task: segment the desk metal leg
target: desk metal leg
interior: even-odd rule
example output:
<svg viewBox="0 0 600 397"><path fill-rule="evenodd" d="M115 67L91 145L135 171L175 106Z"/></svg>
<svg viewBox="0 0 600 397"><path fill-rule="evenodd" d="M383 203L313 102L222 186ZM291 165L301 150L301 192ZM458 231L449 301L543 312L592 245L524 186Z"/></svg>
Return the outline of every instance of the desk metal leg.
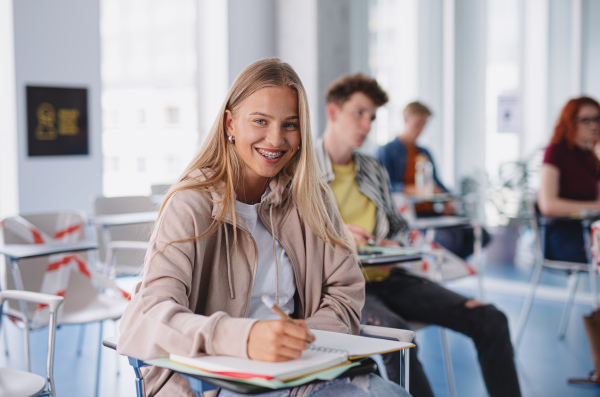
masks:
<svg viewBox="0 0 600 397"><path fill-rule="evenodd" d="M102 226L101 231L101 235L102 241L104 246L101 248L105 251L105 255L106 255L104 259L105 263L104 270L103 272L106 277L110 277L110 272L112 271L111 264L113 263L108 263L109 259L112 261L112 258L108 258L108 248L107 250L108 245L111 240L110 231L108 227L106 226Z"/></svg>
<svg viewBox="0 0 600 397"><path fill-rule="evenodd" d="M444 358L446 370L448 381L449 392L451 397L456 397L456 391L454 381L453 371L448 342L447 336L446 329L440 326L440 332L442 341L442 345L444 352Z"/></svg>
<svg viewBox="0 0 600 397"><path fill-rule="evenodd" d="M410 385L409 376L410 370L409 366L410 364L410 360L409 358L410 354L409 349L402 349L401 352L401 368L403 368L403 375L401 372L400 376L401 380L403 379L403 385L406 391L410 393L409 387Z"/></svg>
<svg viewBox="0 0 600 397"><path fill-rule="evenodd" d="M472 224L474 232L474 252L473 256L477 273L478 278L479 298L484 301L483 275L483 269L482 246L482 229L480 224L476 220Z"/></svg>
<svg viewBox="0 0 600 397"><path fill-rule="evenodd" d="M588 222L583 222L583 232L584 242L586 249L586 253L589 265L590 286L593 302L594 308L597 309L600 307L600 303L598 299L597 290L597 284L596 279L598 268L597 260L594 256L592 252L592 245L590 233L590 228L591 224Z"/></svg>
<svg viewBox="0 0 600 397"><path fill-rule="evenodd" d="M140 369L141 367L146 365L140 360L129 357L129 362L133 369L135 374L136 394L137 397L145 397L145 392L143 382L143 376Z"/></svg>
<svg viewBox="0 0 600 397"><path fill-rule="evenodd" d="M429 246L430 254L433 258L435 263L435 273L434 278L437 282L442 283L443 281L443 272L442 267L444 260L443 253L439 252L439 250L436 252L434 251L435 241L434 242L435 236L435 228L430 228L425 230L425 240Z"/></svg>
<svg viewBox="0 0 600 397"><path fill-rule="evenodd" d="M182 376L188 379L191 389L193 390L197 397L202 397L204 392L206 391L215 390L219 388L211 384L198 379L191 376L188 376L182 373Z"/></svg>
<svg viewBox="0 0 600 397"><path fill-rule="evenodd" d="M559 339L563 339L565 335L568 322L570 316L570 312L573 304L574 298L577 288L579 277L579 272L574 272L569 275L567 284L568 286L568 294L567 301L564 306L559 325L558 334Z"/></svg>
<svg viewBox="0 0 600 397"><path fill-rule="evenodd" d="M31 371L30 363L29 334L29 322L27 308L27 304L23 301L19 301L23 319L24 345L25 354L27 371ZM25 291L24 286L17 259L9 257L9 261L11 266L14 285L17 290Z"/></svg>

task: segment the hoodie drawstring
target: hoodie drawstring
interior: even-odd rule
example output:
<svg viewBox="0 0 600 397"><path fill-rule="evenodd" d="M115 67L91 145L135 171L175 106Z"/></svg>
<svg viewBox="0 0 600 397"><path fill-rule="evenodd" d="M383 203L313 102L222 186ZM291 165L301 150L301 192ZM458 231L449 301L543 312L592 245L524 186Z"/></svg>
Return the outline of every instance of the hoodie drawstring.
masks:
<svg viewBox="0 0 600 397"><path fill-rule="evenodd" d="M230 298L233 299L235 298L232 282L232 272L231 265L230 252L230 248L227 229L227 225L223 222L221 224L223 228L225 236L226 246L227 271L228 277L228 281L230 294Z"/></svg>
<svg viewBox="0 0 600 397"><path fill-rule="evenodd" d="M275 263L276 288L276 295L275 300L276 304L279 304L278 299L278 265L276 249L276 240L274 234L275 229L274 228L273 222L272 211L273 206L271 203L269 212L270 214L270 221L272 234L273 242L273 251Z"/></svg>

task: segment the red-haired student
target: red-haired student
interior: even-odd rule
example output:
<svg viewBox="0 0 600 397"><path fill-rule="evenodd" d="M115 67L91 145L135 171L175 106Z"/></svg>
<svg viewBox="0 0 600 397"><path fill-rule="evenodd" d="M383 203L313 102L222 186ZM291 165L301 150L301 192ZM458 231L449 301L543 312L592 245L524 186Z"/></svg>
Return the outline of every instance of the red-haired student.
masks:
<svg viewBox="0 0 600 397"><path fill-rule="evenodd" d="M541 213L547 216L569 216L583 210L600 210L599 182L600 178L600 161L594 149L598 142L600 130L600 103L586 96L569 100L562 110L549 145L546 150L541 171L541 183L538 200ZM548 225L546 241L546 256L551 259L580 262L587 262L580 222L562 221Z"/></svg>

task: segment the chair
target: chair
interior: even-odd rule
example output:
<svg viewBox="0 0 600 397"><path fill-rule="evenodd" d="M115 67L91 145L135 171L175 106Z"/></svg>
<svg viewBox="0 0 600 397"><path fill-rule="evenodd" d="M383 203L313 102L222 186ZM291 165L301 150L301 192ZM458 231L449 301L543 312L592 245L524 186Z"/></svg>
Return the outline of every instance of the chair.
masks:
<svg viewBox="0 0 600 397"><path fill-rule="evenodd" d="M403 342L412 342L414 335L414 331L377 326L360 324L360 332L361 336L377 337L397 340ZM135 373L136 391L136 397L144 397L145 393L143 381L143 376L140 368L148 365L144 361L130 357L127 358ZM190 387L195 391L196 395L201 396L203 392L217 389L218 387L214 385L196 378L189 376ZM401 362L401 374L400 379L404 379L404 387L409 392L409 367L408 352L402 349ZM103 340L103 345L113 350L117 350L117 340L113 337L108 337ZM380 358L373 357L379 368L380 373L385 373L383 362Z"/></svg>
<svg viewBox="0 0 600 397"><path fill-rule="evenodd" d="M0 291L0 326L3 303L8 300L14 300L22 303L27 302L48 305L50 314L49 323L48 351L47 355L46 378L42 376L26 371L17 370L8 368L0 368L0 395L5 396L56 396L53 374L55 337L57 321L57 312L58 308L63 302L64 298L58 296L24 291L8 290Z"/></svg>
<svg viewBox="0 0 600 397"><path fill-rule="evenodd" d="M151 194L150 198L154 203L159 204L162 202L165 197L165 196L171 185L169 184L152 184L151 187Z"/></svg>
<svg viewBox="0 0 600 397"><path fill-rule="evenodd" d="M417 246L422 246L424 251L434 260L432 266L425 260L421 269L412 268L412 270L441 284L442 283L477 274L479 295L483 300L482 257L482 229L478 222L461 217L453 216L443 216L428 218L417 218L413 203L400 192L394 192L392 196L400 214L406 219L411 229L411 243ZM472 225L475 233L473 258L477 271L467 262L440 246L434 241L436 230L445 227L462 226L465 225ZM454 397L456 393L452 363L447 333L445 327L439 327L444 359L444 363L450 396ZM412 321L408 324L415 331L425 328L433 324ZM424 234L418 230L425 230Z"/></svg>
<svg viewBox="0 0 600 397"><path fill-rule="evenodd" d="M96 396L98 390L101 353L102 321L110 319L115 321L121 317L128 302L127 294L119 290L113 282L104 277L87 263L95 256L85 253L63 253L59 255L30 257L16 260L5 255L6 259L0 268L0 285L2 289L14 289L26 291L43 292L64 296L64 303L58 313L57 326L68 324L83 324L100 322L100 334L98 344L98 364L96 370ZM66 233L71 235L71 241L87 241L87 219L81 211L62 212L24 215L17 217L9 217L0 222L0 243L22 245L43 244L48 239L54 246L61 245L50 237L58 238ZM24 328L27 336L27 330L39 328L46 314L43 309L32 304L20 305L9 302L4 312L14 319L16 323ZM26 337L25 345L28 352L29 342ZM27 353L27 362L29 368L29 358Z"/></svg>
<svg viewBox="0 0 600 397"><path fill-rule="evenodd" d="M144 256L147 248L153 222L137 222L115 225L97 224L97 229L100 247L98 253L99 259L105 266L105 274L111 277L136 275L140 273L142 269ZM93 201L94 215L130 214L156 211L157 206L149 196L128 196L112 197L98 196Z"/></svg>
<svg viewBox="0 0 600 397"><path fill-rule="evenodd" d="M535 234L535 264L530 286L525 303L521 312L519 322L515 336L515 346L518 347L527 321L542 271L545 267L546 268L564 271L568 276L568 280L567 284L568 294L561 317L558 330L558 337L562 339L565 334L573 302L579 279L579 275L583 273L589 273L592 289L594 301L598 302L596 293L595 278L596 266L592 262L590 238L590 233L589 229L591 220L585 218L581 219L586 253L588 257L588 263L562 261L547 259L545 254L546 236L546 227L560 218L555 218L541 215L535 197L529 197L527 201L531 216L531 227Z"/></svg>

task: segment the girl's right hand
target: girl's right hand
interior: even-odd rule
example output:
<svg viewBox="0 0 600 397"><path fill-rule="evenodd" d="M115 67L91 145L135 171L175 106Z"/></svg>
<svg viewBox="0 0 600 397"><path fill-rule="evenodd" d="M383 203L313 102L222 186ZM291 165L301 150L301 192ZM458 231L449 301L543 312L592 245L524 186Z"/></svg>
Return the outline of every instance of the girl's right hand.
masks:
<svg viewBox="0 0 600 397"><path fill-rule="evenodd" d="M310 343L314 341L315 337L309 330L303 320L294 320L293 322L286 320L273 320L271 321L259 321L254 324L250 331L247 348L249 358L264 361L285 361L300 357L302 351L308 348Z"/></svg>

